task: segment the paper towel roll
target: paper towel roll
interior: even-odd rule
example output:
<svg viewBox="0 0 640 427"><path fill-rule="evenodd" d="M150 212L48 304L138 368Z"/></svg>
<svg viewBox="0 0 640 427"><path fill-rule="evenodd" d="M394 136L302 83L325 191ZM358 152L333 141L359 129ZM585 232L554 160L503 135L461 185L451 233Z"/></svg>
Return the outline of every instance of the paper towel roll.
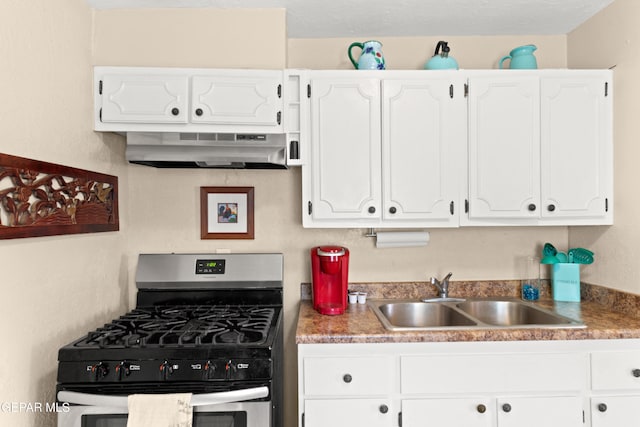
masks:
<svg viewBox="0 0 640 427"><path fill-rule="evenodd" d="M379 248L408 247L418 247L427 245L429 241L429 232L403 231L397 231L395 232L376 232L376 247Z"/></svg>

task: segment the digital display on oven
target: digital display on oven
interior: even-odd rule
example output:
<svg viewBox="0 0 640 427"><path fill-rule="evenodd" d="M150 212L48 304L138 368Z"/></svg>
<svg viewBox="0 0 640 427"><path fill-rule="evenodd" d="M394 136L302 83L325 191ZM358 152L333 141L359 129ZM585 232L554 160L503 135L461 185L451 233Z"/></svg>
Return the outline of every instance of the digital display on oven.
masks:
<svg viewBox="0 0 640 427"><path fill-rule="evenodd" d="M225 274L225 260L220 259L218 260L196 260L196 274Z"/></svg>

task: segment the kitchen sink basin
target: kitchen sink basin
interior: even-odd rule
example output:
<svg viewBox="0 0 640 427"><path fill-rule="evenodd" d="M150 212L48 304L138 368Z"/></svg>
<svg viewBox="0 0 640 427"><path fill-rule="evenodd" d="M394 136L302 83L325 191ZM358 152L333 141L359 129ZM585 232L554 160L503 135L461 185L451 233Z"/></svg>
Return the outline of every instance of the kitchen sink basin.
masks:
<svg viewBox="0 0 640 427"><path fill-rule="evenodd" d="M544 325L562 325L571 324L572 320L542 309L516 301L482 300L474 300L457 304L457 308L486 324L498 326Z"/></svg>
<svg viewBox="0 0 640 427"><path fill-rule="evenodd" d="M507 298L505 299L486 299L448 300L424 302L415 300L370 300L367 302L386 329L393 330L427 330L450 329L501 328L582 328L585 324L527 302Z"/></svg>
<svg viewBox="0 0 640 427"><path fill-rule="evenodd" d="M399 302L383 304L378 307L379 311L382 315L380 318L388 329L401 328L432 328L462 326L471 326L477 324L468 317L457 311L453 308L443 304L437 304L418 302Z"/></svg>

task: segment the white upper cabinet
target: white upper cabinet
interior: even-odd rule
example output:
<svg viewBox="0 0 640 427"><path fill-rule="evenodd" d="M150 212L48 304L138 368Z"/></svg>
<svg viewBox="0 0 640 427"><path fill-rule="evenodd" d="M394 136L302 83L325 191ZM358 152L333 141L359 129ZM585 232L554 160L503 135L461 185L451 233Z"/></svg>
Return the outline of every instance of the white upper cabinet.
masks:
<svg viewBox="0 0 640 427"><path fill-rule="evenodd" d="M271 76L255 76L217 75L213 76L197 75L192 78L192 115L191 120L195 123L202 123L228 125L239 124L247 125L278 126L281 119L282 104L278 98L281 97L282 83L281 73L278 72Z"/></svg>
<svg viewBox="0 0 640 427"><path fill-rule="evenodd" d="M110 73L102 76L99 85L99 96L101 100L101 123L138 123L142 124L159 123L180 123L184 124L188 122L188 101L189 81L186 76L179 76L162 74L136 75Z"/></svg>
<svg viewBox="0 0 640 427"><path fill-rule="evenodd" d="M468 194L464 201L468 213L461 218L461 225L592 225L613 224L612 97L611 72L607 70L544 70L533 72L473 72L469 78Z"/></svg>
<svg viewBox="0 0 640 427"><path fill-rule="evenodd" d="M536 77L488 76L470 77L469 82L469 138L468 145L469 167L469 217L483 219L537 217L539 212L540 188L540 144L539 83Z"/></svg>
<svg viewBox="0 0 640 427"><path fill-rule="evenodd" d="M395 223L407 221L427 221L434 225L439 222L443 226L457 226L456 204L460 174L461 156L460 150L464 141L466 128L463 121L465 104L463 95L464 81L450 78L428 79L386 79L382 81L383 94L382 117L383 205L383 220Z"/></svg>
<svg viewBox="0 0 640 427"><path fill-rule="evenodd" d="M95 129L102 131L131 132L180 132L281 133L283 117L283 72L276 70L234 70L128 67L94 67L94 79L96 88L95 99Z"/></svg>
<svg viewBox="0 0 640 427"><path fill-rule="evenodd" d="M354 78L311 78L311 156L310 175L311 194L307 208L313 221L345 221L352 224L351 220L366 224L377 224L380 217L381 188L380 183L381 174L380 129L380 87L377 79Z"/></svg>
<svg viewBox="0 0 640 427"><path fill-rule="evenodd" d="M310 72L310 100L311 160L303 166L303 225L308 227L457 227L458 217L455 204L458 198L458 181L460 173L461 149L466 133L464 92L464 80L453 75L434 72L428 80L423 72Z"/></svg>
<svg viewBox="0 0 640 427"><path fill-rule="evenodd" d="M609 73L592 72L571 76L546 77L541 80L541 162L543 166L541 177L541 214L544 219L579 218L607 223L612 223L612 137L611 102Z"/></svg>

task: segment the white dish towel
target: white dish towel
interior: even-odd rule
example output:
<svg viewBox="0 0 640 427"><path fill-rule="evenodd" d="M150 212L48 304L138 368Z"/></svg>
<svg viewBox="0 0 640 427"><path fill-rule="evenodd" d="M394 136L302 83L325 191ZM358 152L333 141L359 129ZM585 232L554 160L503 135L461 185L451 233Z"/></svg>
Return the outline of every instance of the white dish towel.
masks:
<svg viewBox="0 0 640 427"><path fill-rule="evenodd" d="M193 409L191 405L192 393L178 393L176 394L136 394L128 396L128 418L127 427L192 427Z"/></svg>

